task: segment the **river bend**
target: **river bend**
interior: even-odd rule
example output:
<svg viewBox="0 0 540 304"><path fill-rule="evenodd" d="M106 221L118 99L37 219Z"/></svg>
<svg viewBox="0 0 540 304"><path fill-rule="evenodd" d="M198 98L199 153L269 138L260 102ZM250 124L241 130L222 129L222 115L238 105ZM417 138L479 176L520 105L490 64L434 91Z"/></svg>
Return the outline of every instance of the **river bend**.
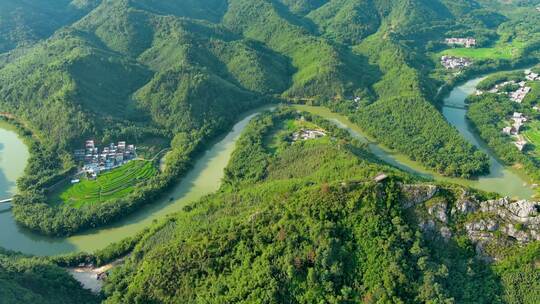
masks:
<svg viewBox="0 0 540 304"><path fill-rule="evenodd" d="M260 109L248 115L238 122L228 134L209 149L196 161L195 165L167 197L141 210L112 225L102 228L90 230L82 234L66 238L54 238L42 236L20 227L15 223L8 206L0 206L0 246L8 249L41 256L85 251L90 252L103 248L112 243L134 235L150 225L154 220L162 218L169 214L180 211L184 206L218 190L223 175L223 171L229 160L235 144L241 133L250 120L262 110ZM466 110L459 108L465 106L465 98L472 93L482 78L477 78L455 88L445 100L445 106L442 112L445 118L469 141L490 156L490 174L473 180L443 177L424 168L404 155L390 150L374 142L344 116L334 113L323 107L297 106L297 108L322 116L349 130L353 136L368 144L371 151L381 159L388 163L404 170L440 181L451 182L473 187L486 191L491 191L517 198L530 198L534 193L526 178L513 170L502 165L482 141L472 131L466 119ZM0 123L0 199L7 198L15 194L16 190L15 183L16 179L21 176L28 158L28 151L23 142L9 126ZM176 199L170 201L170 196Z"/></svg>

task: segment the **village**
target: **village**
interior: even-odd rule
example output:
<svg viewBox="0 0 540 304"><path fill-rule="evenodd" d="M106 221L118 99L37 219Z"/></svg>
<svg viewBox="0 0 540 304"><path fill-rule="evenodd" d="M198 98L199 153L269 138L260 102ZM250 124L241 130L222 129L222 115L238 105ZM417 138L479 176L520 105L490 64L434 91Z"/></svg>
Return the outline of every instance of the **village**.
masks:
<svg viewBox="0 0 540 304"><path fill-rule="evenodd" d="M476 39L472 38L446 38L445 41L445 43L451 46L457 45L458 46L463 46L467 48L475 47L477 44L477 43Z"/></svg>
<svg viewBox="0 0 540 304"><path fill-rule="evenodd" d="M469 66L473 63L469 58L443 55L441 58L441 64L448 70L457 70L465 68ZM477 43L476 39L472 38L459 38L454 37L450 38L446 38L445 43L450 46L458 46L468 48L476 47Z"/></svg>
<svg viewBox="0 0 540 304"><path fill-rule="evenodd" d="M514 144L518 149L518 150L523 151L527 143L526 139L520 133L521 130L525 122L527 122L527 118L523 114L518 112L514 112L512 118L513 122L511 126L505 127L502 132L507 135L511 136L515 139Z"/></svg>
<svg viewBox="0 0 540 304"><path fill-rule="evenodd" d="M83 164L82 169L77 175L86 174L88 178L95 179L102 172L108 171L121 166L134 159L137 157L135 145L127 145L125 141L120 141L116 144L112 143L100 150L100 148L96 146L94 140L87 140L85 144L85 149L79 149L74 152L74 156L75 160ZM80 182L80 179L73 179L72 184Z"/></svg>
<svg viewBox="0 0 540 304"><path fill-rule="evenodd" d="M525 80L519 82L512 80L506 81L496 85L491 89L487 91L488 93L499 94L499 95L504 94L508 95L511 100L517 103L521 104L527 95L531 92L532 88L528 86ZM525 79L528 81L536 81L540 80L540 75L531 71L532 70L525 70ZM505 88L509 87L513 86L518 87L514 90L506 91ZM480 90L476 90L476 95L482 95L484 92Z"/></svg>
<svg viewBox="0 0 540 304"><path fill-rule="evenodd" d="M529 70L524 70L524 80L518 82L514 80L506 81L496 85L492 88L485 92L480 90L476 90L476 95L481 95L485 93L489 93L501 95L507 95L511 101L521 104L523 101L532 90L531 86L527 86L527 81L540 81L540 75ZM503 128L502 133L506 135L510 136L514 139L513 143L519 151L523 151L528 143L524 136L520 133L528 119L521 112L514 112L512 116L510 125ZM537 106L532 107L538 111L540 108ZM513 90L504 90L507 88L513 88Z"/></svg>
<svg viewBox="0 0 540 304"><path fill-rule="evenodd" d="M473 63L470 59L462 57L448 56L442 56L441 59L441 63L446 69L451 70L458 69L462 69L469 66Z"/></svg>
<svg viewBox="0 0 540 304"><path fill-rule="evenodd" d="M326 133L322 131L318 130L305 130L303 129L299 131L294 133L293 132L292 138L293 142L295 142L301 140L307 140L320 138L326 136Z"/></svg>

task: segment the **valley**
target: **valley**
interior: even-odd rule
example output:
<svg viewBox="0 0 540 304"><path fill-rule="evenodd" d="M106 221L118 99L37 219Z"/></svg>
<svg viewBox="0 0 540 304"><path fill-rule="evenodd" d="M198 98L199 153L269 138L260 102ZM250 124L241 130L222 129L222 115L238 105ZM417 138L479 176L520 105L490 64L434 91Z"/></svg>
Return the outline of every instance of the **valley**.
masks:
<svg viewBox="0 0 540 304"><path fill-rule="evenodd" d="M540 60L540 4L534 1L458 0L180 0L63 0L47 7L35 0L0 0L0 299L0 303L104 303L489 303L530 304L540 302L540 226L538 140L538 102L540 86L535 82Z"/></svg>
<svg viewBox="0 0 540 304"><path fill-rule="evenodd" d="M193 195L200 197L206 193L212 193L213 191L200 192L202 188L216 189L217 184L213 185L211 181L219 181L226 162L241 131L253 116L249 116L237 124L231 133L204 154L197 162L196 166L176 188L165 196L161 203L157 203L112 226L101 229L91 230L85 234L64 239L43 237L18 227L8 213L0 215L3 224L0 236L0 246L9 249L31 254L46 255L86 251L90 252L104 248L129 236L133 236L140 231L153 220L178 211L187 204L196 200ZM406 171L435 181L454 183L515 198L527 199L532 197L535 193L526 177L512 169L501 164L481 141L472 131L465 118L465 110L457 110L453 108L444 109L443 112L449 121L454 124L467 139L491 155L490 163L491 168L490 175L480 177L477 181L464 179L448 178L427 169L405 156L373 142L356 126L345 117L334 113L323 107L295 106L300 110L309 112L329 120L350 132L352 136L368 144L370 151L380 159L389 164ZM465 84L454 89L447 99L450 104L464 104L466 97L474 92L476 86L484 77L469 81ZM17 151L24 151L23 143L16 143ZM20 176L24 165L20 165L16 176ZM221 159L221 166L216 167L216 159ZM223 145L230 147L223 151ZM211 172L206 170L202 168L212 168ZM15 182L16 177L12 177L10 181ZM174 198L173 204L168 197ZM31 240L37 238L37 242ZM3 168L0 172L7 170Z"/></svg>

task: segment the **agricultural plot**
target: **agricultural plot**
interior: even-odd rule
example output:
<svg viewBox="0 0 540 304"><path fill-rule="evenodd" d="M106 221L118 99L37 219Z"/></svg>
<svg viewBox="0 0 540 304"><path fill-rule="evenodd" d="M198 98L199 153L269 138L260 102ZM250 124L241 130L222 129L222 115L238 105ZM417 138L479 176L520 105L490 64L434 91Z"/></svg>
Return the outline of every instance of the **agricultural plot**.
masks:
<svg viewBox="0 0 540 304"><path fill-rule="evenodd" d="M439 57L445 55L449 56L462 57L481 60L484 59L511 59L519 55L525 44L520 42L514 42L510 44L508 43L500 43L490 48L452 48L442 51L439 55Z"/></svg>
<svg viewBox="0 0 540 304"><path fill-rule="evenodd" d="M77 208L87 204L92 204L104 202L108 200L123 197L129 194L137 184L151 177L157 173L157 169L153 166L152 162L139 160L132 161L123 166L106 173L101 174L96 180L83 179L79 184L71 185L58 191L52 195L52 201L58 204L67 204L73 207Z"/></svg>
<svg viewBox="0 0 540 304"><path fill-rule="evenodd" d="M533 148L532 152L535 157L540 158L540 121L533 121L527 125L527 130L522 133Z"/></svg>

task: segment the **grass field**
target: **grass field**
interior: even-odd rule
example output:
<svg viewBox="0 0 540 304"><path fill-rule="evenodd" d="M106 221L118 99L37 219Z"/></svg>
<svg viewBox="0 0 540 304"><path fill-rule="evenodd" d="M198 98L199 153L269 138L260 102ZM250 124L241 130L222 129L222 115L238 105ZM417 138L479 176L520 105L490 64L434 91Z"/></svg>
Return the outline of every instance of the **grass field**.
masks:
<svg viewBox="0 0 540 304"><path fill-rule="evenodd" d="M527 128L523 133L523 134L529 143L534 147L534 151L531 151L537 158L540 157L540 121L533 121L527 124Z"/></svg>
<svg viewBox="0 0 540 304"><path fill-rule="evenodd" d="M515 41L510 44L506 43L502 43L498 44L493 47L489 48L451 48L443 51L439 53L439 57L444 55L460 57L464 57L474 59L511 59L519 55L521 49L524 47L525 43Z"/></svg>
<svg viewBox="0 0 540 304"><path fill-rule="evenodd" d="M67 204L73 207L77 208L87 204L93 204L103 202L112 199L124 197L130 193L137 184L149 178L157 173L157 169L153 166L152 162L139 160L129 162L129 163L123 166L102 174L95 180L82 179L79 184L69 185L52 194L52 201L58 204Z"/></svg>

